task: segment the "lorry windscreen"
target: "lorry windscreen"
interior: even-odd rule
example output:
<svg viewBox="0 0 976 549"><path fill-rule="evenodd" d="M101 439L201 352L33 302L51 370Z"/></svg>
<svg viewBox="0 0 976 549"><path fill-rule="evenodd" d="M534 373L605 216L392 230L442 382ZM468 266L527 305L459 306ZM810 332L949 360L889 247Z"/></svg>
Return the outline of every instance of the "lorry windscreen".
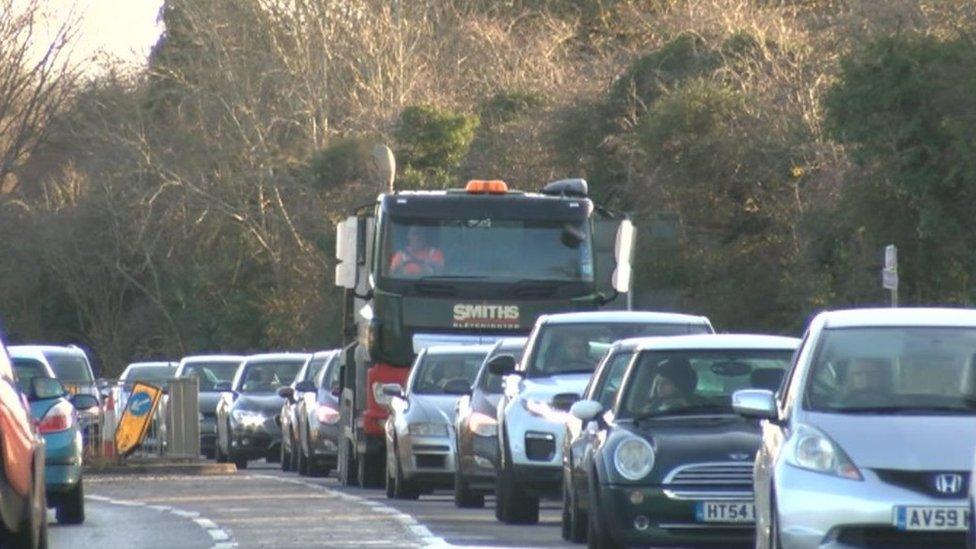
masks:
<svg viewBox="0 0 976 549"><path fill-rule="evenodd" d="M514 281L527 280L589 282L593 280L593 258L588 221L517 220L486 217L474 219L451 219L407 218L391 216L384 225L381 241L380 266L383 276L398 279L442 278Z"/></svg>

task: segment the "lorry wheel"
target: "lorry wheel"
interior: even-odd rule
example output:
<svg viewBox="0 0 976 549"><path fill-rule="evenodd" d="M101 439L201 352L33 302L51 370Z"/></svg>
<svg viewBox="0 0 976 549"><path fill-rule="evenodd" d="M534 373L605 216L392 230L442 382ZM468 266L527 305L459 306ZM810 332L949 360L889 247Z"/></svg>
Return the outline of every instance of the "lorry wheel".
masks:
<svg viewBox="0 0 976 549"><path fill-rule="evenodd" d="M460 470L460 466L456 463L455 467L454 494L454 502L456 507L461 508L483 508L485 505L485 498L483 494L474 493L469 487Z"/></svg>
<svg viewBox="0 0 976 549"><path fill-rule="evenodd" d="M364 488L379 488L383 486L383 477L385 469L385 459L382 459L383 455L376 452L371 453L367 452L360 456L358 460L358 473L359 485Z"/></svg>
<svg viewBox="0 0 976 549"><path fill-rule="evenodd" d="M77 485L70 491L59 498L56 508L56 518L59 524L81 524L85 521L84 504L84 497L83 482L79 479Z"/></svg>

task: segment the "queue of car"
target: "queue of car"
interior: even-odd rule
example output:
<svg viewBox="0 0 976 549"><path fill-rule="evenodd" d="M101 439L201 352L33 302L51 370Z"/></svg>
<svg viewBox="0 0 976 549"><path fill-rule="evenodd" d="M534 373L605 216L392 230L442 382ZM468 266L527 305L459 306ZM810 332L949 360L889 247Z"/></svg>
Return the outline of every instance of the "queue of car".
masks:
<svg viewBox="0 0 976 549"><path fill-rule="evenodd" d="M705 317L635 312L571 313L541 317L528 338L502 338L491 346L431 346L419 352L406 386L383 385L391 412L387 425L387 496L414 499L437 488L453 488L457 507L483 507L485 496L494 492L496 518L507 523L536 523L540 498L562 499L562 537L594 547L686 545L781 547L955 547L976 545L971 524L976 493L971 483L976 445L976 311L944 309L883 309L825 312L812 319L803 339L765 335L715 334Z"/></svg>

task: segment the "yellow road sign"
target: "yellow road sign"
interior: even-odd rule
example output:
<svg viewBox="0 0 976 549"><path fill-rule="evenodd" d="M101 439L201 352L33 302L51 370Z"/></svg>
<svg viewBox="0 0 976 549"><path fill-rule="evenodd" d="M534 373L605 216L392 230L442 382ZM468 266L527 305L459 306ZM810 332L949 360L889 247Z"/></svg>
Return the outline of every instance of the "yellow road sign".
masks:
<svg viewBox="0 0 976 549"><path fill-rule="evenodd" d="M140 382L135 382L115 432L115 447L118 456L125 456L133 452L141 443L148 429L150 421L158 405L159 400L162 394L162 390L154 386Z"/></svg>

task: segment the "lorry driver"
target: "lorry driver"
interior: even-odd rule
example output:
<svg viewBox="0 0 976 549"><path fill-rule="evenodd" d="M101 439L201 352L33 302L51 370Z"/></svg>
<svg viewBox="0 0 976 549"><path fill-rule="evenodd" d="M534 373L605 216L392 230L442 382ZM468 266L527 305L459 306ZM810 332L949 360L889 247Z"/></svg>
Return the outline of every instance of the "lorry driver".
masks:
<svg viewBox="0 0 976 549"><path fill-rule="evenodd" d="M390 263L390 270L392 274L416 277L434 274L441 271L444 266L444 259L442 251L428 244L427 239L426 228L419 226L409 226L407 233L407 245L393 254Z"/></svg>

